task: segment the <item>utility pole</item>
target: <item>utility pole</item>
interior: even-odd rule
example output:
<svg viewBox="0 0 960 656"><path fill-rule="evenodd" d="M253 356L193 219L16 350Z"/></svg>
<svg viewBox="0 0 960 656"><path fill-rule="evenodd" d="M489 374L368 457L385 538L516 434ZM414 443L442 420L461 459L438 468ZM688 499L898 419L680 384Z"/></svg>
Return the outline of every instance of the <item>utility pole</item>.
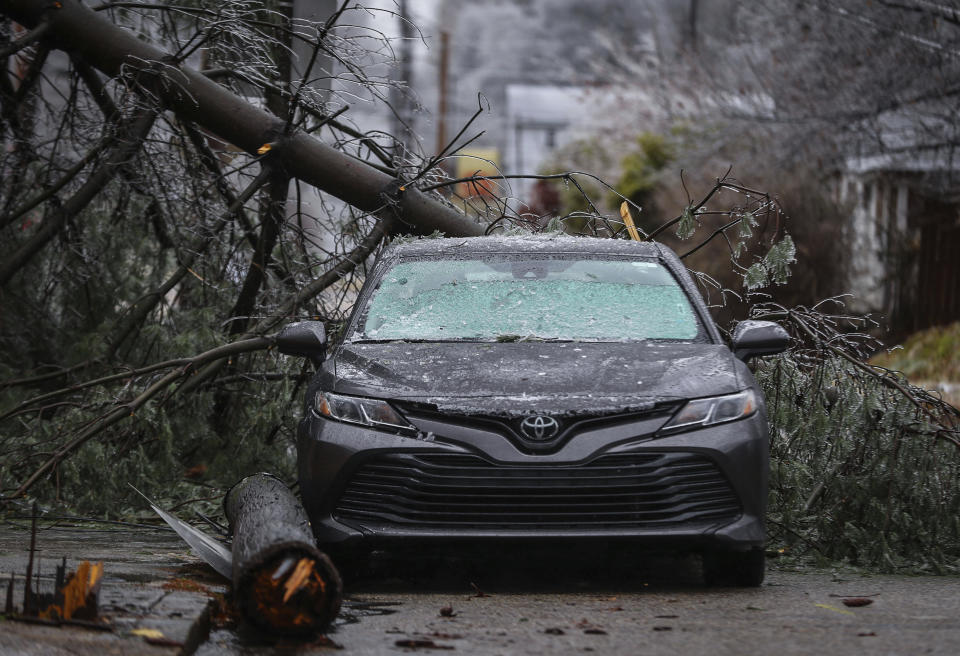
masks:
<svg viewBox="0 0 960 656"><path fill-rule="evenodd" d="M440 43L438 77L438 99L436 140L435 153L440 153L446 145L446 123L448 108L449 54L449 45L450 35L448 30L444 29L440 32Z"/></svg>
<svg viewBox="0 0 960 656"><path fill-rule="evenodd" d="M393 133L396 140L402 145L404 150L409 150L415 138L414 132L412 128L413 114L410 99L410 95L413 85L412 49L411 47L414 36L412 23L409 16L407 0L398 0L398 15L400 30L400 39L396 49L397 55L397 74L395 82L403 85L407 88L396 86L391 88L391 104L394 114L394 126Z"/></svg>

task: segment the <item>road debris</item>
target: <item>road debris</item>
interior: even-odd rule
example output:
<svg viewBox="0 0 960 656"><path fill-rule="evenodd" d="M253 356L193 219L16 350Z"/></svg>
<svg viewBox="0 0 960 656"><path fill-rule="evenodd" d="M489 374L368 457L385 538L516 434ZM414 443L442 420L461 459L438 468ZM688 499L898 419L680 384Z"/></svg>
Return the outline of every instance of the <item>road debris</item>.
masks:
<svg viewBox="0 0 960 656"><path fill-rule="evenodd" d="M582 629L584 634L597 635L606 635L608 632L598 625L596 625L585 618L578 622L576 627Z"/></svg>
<svg viewBox="0 0 960 656"><path fill-rule="evenodd" d="M852 597L850 598L845 598L841 599L843 604L848 607L862 607L867 606L873 603L873 600L868 598L862 597Z"/></svg>
<svg viewBox="0 0 960 656"><path fill-rule="evenodd" d="M323 632L340 610L342 587L340 576L328 557L316 548L307 516L299 501L282 481L270 474L256 474L239 481L225 496L224 507L233 538L232 547L232 567L233 597L243 617L251 624L272 633L291 635L308 635Z"/></svg>
<svg viewBox="0 0 960 656"><path fill-rule="evenodd" d="M160 630L148 628L137 628L130 631L131 635L142 637L145 642L155 646L181 648L185 646L183 643L177 640L169 638Z"/></svg>
<svg viewBox="0 0 960 656"><path fill-rule="evenodd" d="M475 583L471 582L470 585L473 589L475 593L471 596L474 598L483 598L491 596L486 593L478 587Z"/></svg>
<svg viewBox="0 0 960 656"><path fill-rule="evenodd" d="M445 645L436 643L430 639L404 639L395 641L395 646L411 649L428 649L451 650L455 649L455 647L451 645Z"/></svg>
<svg viewBox="0 0 960 656"><path fill-rule="evenodd" d="M6 619L42 624L55 625L67 624L100 630L112 630L111 626L103 622L98 616L99 592L104 570L102 562L93 564L85 560L78 564L76 571L68 573L66 557L55 569L55 578L52 592L42 592L40 581L40 564L36 556L38 507L35 502L33 506L29 555L24 581L22 608L18 613L14 603L16 579L12 572L7 586L4 613Z"/></svg>
<svg viewBox="0 0 960 656"><path fill-rule="evenodd" d="M856 615L853 612L843 609L832 606L827 604L815 603L814 606L820 608L843 614L850 615Z"/></svg>
<svg viewBox="0 0 960 656"><path fill-rule="evenodd" d="M143 497L154 511L190 546L193 553L206 562L225 578L230 579L233 571L231 552L222 543L160 508L145 495L131 485L130 487Z"/></svg>
<svg viewBox="0 0 960 656"><path fill-rule="evenodd" d="M342 583L338 572L327 556L317 549L307 516L299 501L282 481L272 475L260 473L244 478L230 489L224 499L224 510L230 525L231 548L160 508L142 493L152 509L172 527L196 554L222 575L232 581L232 599L242 617L251 625L271 633L289 636L314 636L326 629L340 610ZM174 579L169 586L191 585Z"/></svg>

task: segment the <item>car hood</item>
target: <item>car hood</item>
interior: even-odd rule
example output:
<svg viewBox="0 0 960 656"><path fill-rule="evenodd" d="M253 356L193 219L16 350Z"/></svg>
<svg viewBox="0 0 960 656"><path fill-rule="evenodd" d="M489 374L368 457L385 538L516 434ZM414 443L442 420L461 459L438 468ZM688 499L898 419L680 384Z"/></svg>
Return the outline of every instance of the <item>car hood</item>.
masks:
<svg viewBox="0 0 960 656"><path fill-rule="evenodd" d="M642 342L624 343L542 342L497 343L449 343L344 344L334 356L333 387L335 392L433 404L442 409L485 414L508 414L537 412L559 414L622 412L649 408L658 403L687 398L732 393L742 389L731 350L722 345Z"/></svg>

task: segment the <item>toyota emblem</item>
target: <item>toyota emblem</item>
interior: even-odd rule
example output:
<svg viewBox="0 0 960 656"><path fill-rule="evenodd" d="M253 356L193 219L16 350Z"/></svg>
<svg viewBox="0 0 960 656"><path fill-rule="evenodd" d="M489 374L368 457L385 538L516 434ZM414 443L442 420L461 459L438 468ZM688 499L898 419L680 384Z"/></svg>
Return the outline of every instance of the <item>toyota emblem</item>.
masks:
<svg viewBox="0 0 960 656"><path fill-rule="evenodd" d="M526 438L536 441L546 441L556 436L559 431L560 426L555 418L543 415L533 415L523 419L520 426L521 431Z"/></svg>

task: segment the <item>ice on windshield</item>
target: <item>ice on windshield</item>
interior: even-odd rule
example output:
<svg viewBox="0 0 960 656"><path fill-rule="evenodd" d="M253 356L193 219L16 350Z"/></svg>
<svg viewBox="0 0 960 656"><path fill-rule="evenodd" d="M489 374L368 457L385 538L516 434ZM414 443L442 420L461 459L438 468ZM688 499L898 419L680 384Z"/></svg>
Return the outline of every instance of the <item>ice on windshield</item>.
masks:
<svg viewBox="0 0 960 656"><path fill-rule="evenodd" d="M614 341L650 339L691 340L699 336L699 323L683 290L664 266L652 260L597 260L523 256L518 258L501 257L497 259L457 260L418 260L399 263L386 273L368 306L354 339L394 340L517 339L527 338Z"/></svg>

